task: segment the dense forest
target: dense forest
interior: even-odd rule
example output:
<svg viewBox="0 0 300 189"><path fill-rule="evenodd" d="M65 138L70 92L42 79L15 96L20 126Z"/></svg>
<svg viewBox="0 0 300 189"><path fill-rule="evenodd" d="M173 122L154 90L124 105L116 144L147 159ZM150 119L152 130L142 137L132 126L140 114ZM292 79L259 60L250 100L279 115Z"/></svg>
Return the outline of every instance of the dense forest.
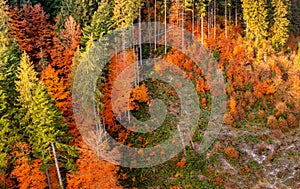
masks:
<svg viewBox="0 0 300 189"><path fill-rule="evenodd" d="M300 0L118 0L0 0L0 188L77 188L243 188L300 188L300 139L299 135L300 123ZM128 147L145 148L155 146L168 139L178 129L180 133L178 115L181 111L179 89L183 87L182 82L168 83L152 78L141 80L138 75L143 59L158 58L172 63L185 72L180 77L194 84L198 102L197 107L208 114L197 121L195 133L191 136L190 143L180 153L156 166L142 168L124 167L101 158L101 150L105 148L101 130L96 128L89 136L89 140L84 140L79 127L84 127L76 119L72 106L76 100L73 91L78 67L83 69L82 62L88 57L95 44L114 32L130 26L137 26L137 40L141 43L142 33L141 24L153 22L154 31L162 31L161 35L153 35L153 42L132 44L129 48L116 49L116 53L110 57L98 79L95 92L96 96L95 111L103 127L118 143ZM213 144L204 152L199 153L195 150L203 138L205 130L215 125L208 124L214 98L207 73L188 57L201 55L202 48L207 49L216 62L224 80L227 105L224 113L222 128ZM150 119L155 109L151 109L151 102L155 99L160 99L167 111L159 128L144 133L134 132L124 127L122 123L136 119L142 121ZM126 68L133 65L132 89L123 93L126 87L120 84L118 100L113 99L115 82ZM177 48L167 45L168 42L186 45L188 40L184 38L183 31L189 32L194 40L197 40L201 47L194 47L194 54L188 56ZM91 61L84 66L84 74L91 75L96 65ZM166 73L167 66L163 64L154 64L154 70L162 75ZM179 27L182 34L169 32L166 24ZM167 152L163 150L158 153L151 153L148 159L163 155ZM89 90L89 86L82 84L82 90ZM130 103L124 107L125 101Z"/></svg>

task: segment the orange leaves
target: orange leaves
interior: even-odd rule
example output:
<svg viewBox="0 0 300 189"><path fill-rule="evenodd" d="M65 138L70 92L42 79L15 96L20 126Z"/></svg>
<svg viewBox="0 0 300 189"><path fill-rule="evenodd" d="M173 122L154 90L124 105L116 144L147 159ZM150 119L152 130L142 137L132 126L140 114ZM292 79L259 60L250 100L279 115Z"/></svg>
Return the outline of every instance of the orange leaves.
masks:
<svg viewBox="0 0 300 189"><path fill-rule="evenodd" d="M12 177L16 178L19 183L18 187L21 189L34 188L44 188L48 186L47 182L46 181L46 174L40 171L39 169L42 163L39 159L34 160L32 161L34 162L30 163L28 158L26 157L21 157L16 161L16 165L11 173Z"/></svg>
<svg viewBox="0 0 300 189"><path fill-rule="evenodd" d="M199 77L196 81L196 91L198 92L202 92L203 95L206 91L210 90L210 86L209 85L205 83L204 79L200 77L200 79Z"/></svg>
<svg viewBox="0 0 300 189"><path fill-rule="evenodd" d="M0 173L0 186L4 187L5 188L15 188L14 186L14 182L11 180L10 180L8 175L6 174L4 174Z"/></svg>
<svg viewBox="0 0 300 189"><path fill-rule="evenodd" d="M43 69L43 65L38 65L40 60L46 59L48 62L50 59L51 50L53 45L52 40L55 34L53 26L48 21L48 17L43 10L40 4L34 5L35 6L30 5L24 5L20 12L16 9L12 10L10 13L12 27L11 28L11 36L15 37L20 47L21 51L26 51L35 65L38 71L40 71Z"/></svg>
<svg viewBox="0 0 300 189"><path fill-rule="evenodd" d="M223 186L224 184L224 180L220 177L216 177L215 181L212 183L215 185L219 185Z"/></svg>
<svg viewBox="0 0 300 189"><path fill-rule="evenodd" d="M132 96L133 100L136 100L140 102L147 102L149 99L148 94L148 90L144 83L141 85L137 85L132 91Z"/></svg>
<svg viewBox="0 0 300 189"><path fill-rule="evenodd" d="M75 144L78 139L78 131L74 119L72 109L72 100L71 95L69 90L70 88L71 73L72 71L73 57L80 43L80 39L81 31L78 24L74 20L70 15L67 19L64 27L57 36L53 39L54 43L54 48L51 48L51 67L50 65L42 72L41 79L47 87L53 98L57 101L57 105L60 110L61 111L66 122L69 130L72 134L74 138Z"/></svg>
<svg viewBox="0 0 300 189"><path fill-rule="evenodd" d="M236 112L236 101L231 97L229 102L230 112L233 116Z"/></svg>
<svg viewBox="0 0 300 189"><path fill-rule="evenodd" d="M185 160L183 160L179 161L176 165L177 167L181 167L185 166L186 162Z"/></svg>
<svg viewBox="0 0 300 189"><path fill-rule="evenodd" d="M116 119L115 114L120 115L128 110L128 106L130 110L137 109L139 108L138 105L133 102L133 99L129 99L131 91L126 89L128 89L128 83L134 82L134 72L133 74L134 69L127 70L126 72L123 72L127 67L133 64L136 59L136 56L132 50L127 51L120 52L116 57L116 55L110 59L111 64L108 65L108 78L105 84L105 88L102 90L105 96L103 100L104 107L104 112L105 122L107 126L109 133L118 137L123 143L129 135L125 133L126 131L114 120ZM143 87L139 87L135 89L134 95L137 99L141 100L145 100L147 96L147 90ZM117 105L117 109L113 111L112 106L112 101ZM117 94L113 95L112 94L113 87ZM125 103L129 101L128 105Z"/></svg>
<svg viewBox="0 0 300 189"><path fill-rule="evenodd" d="M22 189L33 188L44 188L48 186L46 180L46 175L45 173L40 171L40 166L42 165L42 161L38 159L36 159L32 161L27 157L29 157L31 152L31 148L30 145L24 142L19 142L14 145L13 150L13 155L16 159L15 165L12 170L10 176L18 181L18 188Z"/></svg>
<svg viewBox="0 0 300 189"><path fill-rule="evenodd" d="M99 160L97 156L87 149L81 149L83 148L79 149L80 154L80 158L76 162L78 167L77 171L73 174L67 174L67 181L68 183L67 188L70 189L75 188L73 189L82 188L97 188L101 185L101 188L108 188L106 189L112 188L116 189L121 188L117 183L116 173L118 169L117 168L116 166L105 161L101 160Z"/></svg>
<svg viewBox="0 0 300 189"><path fill-rule="evenodd" d="M58 76L57 72L49 65L42 73L41 75L41 79L46 86L48 90L51 94L53 99L54 99L57 101L57 105L61 111L63 111L67 108L69 108L65 105L69 104L66 101L70 94L67 88L62 81Z"/></svg>
<svg viewBox="0 0 300 189"><path fill-rule="evenodd" d="M51 52L51 57L52 61L51 64L53 68L57 71L59 77L63 80L65 85L69 85L70 80L70 76L72 69L71 67L73 62L73 57L80 43L81 29L80 31L79 24L75 22L73 18L71 16L67 18L64 28L54 39L54 47Z"/></svg>
<svg viewBox="0 0 300 189"><path fill-rule="evenodd" d="M239 171L239 174L243 175L244 174L248 173L250 170L248 166L247 165Z"/></svg>
<svg viewBox="0 0 300 189"><path fill-rule="evenodd" d="M272 83L272 80L268 79L266 81L262 82L257 82L257 83L254 87L254 95L258 97L262 94L267 95L276 93L275 92L275 88Z"/></svg>
<svg viewBox="0 0 300 189"><path fill-rule="evenodd" d="M59 188L59 180L58 180L56 167L53 165L54 166L50 166L48 170L49 171L49 175L52 189L53 188Z"/></svg>
<svg viewBox="0 0 300 189"><path fill-rule="evenodd" d="M75 141L77 141L78 137L77 138L78 131L73 118L73 113L70 107L72 106L71 97L71 95L68 89L68 85L65 84L63 79L58 76L59 71L56 71L51 65L47 65L49 66L42 72L41 76L41 80L46 86L48 90L52 96L52 98L56 100L57 106L62 113L63 116L68 126L69 131L73 134L74 140Z"/></svg>
<svg viewBox="0 0 300 189"><path fill-rule="evenodd" d="M234 147L230 146L226 147L224 151L227 156L232 159L236 159L239 158L239 153Z"/></svg>

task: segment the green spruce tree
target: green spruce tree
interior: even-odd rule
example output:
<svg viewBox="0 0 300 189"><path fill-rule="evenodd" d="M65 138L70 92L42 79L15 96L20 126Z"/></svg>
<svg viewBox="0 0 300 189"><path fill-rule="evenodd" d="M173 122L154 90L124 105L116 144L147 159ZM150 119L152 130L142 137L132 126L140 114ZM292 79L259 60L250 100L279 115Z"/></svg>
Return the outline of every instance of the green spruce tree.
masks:
<svg viewBox="0 0 300 189"><path fill-rule="evenodd" d="M90 25L94 12L97 10L98 6L98 1L96 0L62 0L61 5L61 9L58 15L59 21L58 19L57 26L58 30L62 29L64 25L65 21L68 16L72 16L76 21L76 22L80 23L81 28L86 27L84 26Z"/></svg>
<svg viewBox="0 0 300 189"><path fill-rule="evenodd" d="M19 115L20 125L28 142L32 147L34 157L40 159L44 162L44 166L50 163L52 154L49 151L51 142L59 144L58 146L62 146L67 149L66 157L70 155L72 157L76 155L74 148L66 145L71 139L70 135L67 132L67 127L63 120L61 113L56 106L56 102L51 97L43 83L37 79L37 75L29 59L28 55L24 53L20 62L20 66L18 70L16 85L16 89L19 93L18 101L20 105ZM66 165L72 165L68 162L74 162L70 157Z"/></svg>
<svg viewBox="0 0 300 189"><path fill-rule="evenodd" d="M83 36L81 39L81 44L83 48L84 49L85 49L87 41L88 42L92 37L94 41L99 39L113 29L113 25L114 25L112 18L113 14L113 2L108 0L104 0L102 1L101 1L97 10L94 14L92 20L91 25L84 27L83 32Z"/></svg>
<svg viewBox="0 0 300 189"><path fill-rule="evenodd" d="M14 81L16 78L16 70L19 63L20 52L19 47L15 40L8 37L8 28L7 22L9 18L8 15L8 6L6 5L6 1L0 0L0 170L5 172L9 165L9 158L12 148L16 142L23 136L19 134L18 120L16 117L16 111L18 110L18 106L16 104L16 99L17 93L15 90L15 85Z"/></svg>
<svg viewBox="0 0 300 189"><path fill-rule="evenodd" d="M141 5L141 0L115 0L114 8L113 13L114 13L113 18L116 28L121 28L126 27L133 23L134 20L138 17L139 13L139 11L138 10Z"/></svg>

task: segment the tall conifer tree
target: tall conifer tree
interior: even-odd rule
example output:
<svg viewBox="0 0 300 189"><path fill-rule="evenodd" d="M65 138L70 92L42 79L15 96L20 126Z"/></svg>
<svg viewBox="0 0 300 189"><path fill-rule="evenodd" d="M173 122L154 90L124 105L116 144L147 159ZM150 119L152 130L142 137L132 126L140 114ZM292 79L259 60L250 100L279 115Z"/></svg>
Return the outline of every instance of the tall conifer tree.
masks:
<svg viewBox="0 0 300 189"><path fill-rule="evenodd" d="M247 37L252 40L255 40L257 44L268 37L268 23L267 19L268 15L267 4L266 0L242 0L243 4L242 3L243 11L243 16L246 26Z"/></svg>
<svg viewBox="0 0 300 189"><path fill-rule="evenodd" d="M287 0L272 0L272 5L274 9L274 17L273 15L274 20L274 24L271 29L272 34L272 38L271 39L273 47L277 50L280 50L286 43L289 36L289 31L288 27L289 25L289 21L287 17L288 13L289 1Z"/></svg>

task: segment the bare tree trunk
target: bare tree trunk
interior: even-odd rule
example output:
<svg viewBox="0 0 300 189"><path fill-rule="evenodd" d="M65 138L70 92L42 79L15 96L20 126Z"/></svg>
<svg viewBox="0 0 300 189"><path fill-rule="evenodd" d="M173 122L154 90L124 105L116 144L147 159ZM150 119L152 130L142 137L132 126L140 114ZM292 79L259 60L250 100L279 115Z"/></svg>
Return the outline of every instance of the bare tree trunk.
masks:
<svg viewBox="0 0 300 189"><path fill-rule="evenodd" d="M146 4L147 8L148 18L147 20L148 24L147 23L148 27L148 38L149 42L148 40L150 47L151 50L151 29L153 29L149 27L151 26L150 23L151 21L150 8L149 0L147 0Z"/></svg>
<svg viewBox="0 0 300 189"><path fill-rule="evenodd" d="M139 42L139 61L141 66L142 64L142 46L141 42L142 44L141 37L141 7L139 7L139 16L138 25L139 27L138 32L138 36L139 40L138 38Z"/></svg>
<svg viewBox="0 0 300 189"><path fill-rule="evenodd" d="M182 1L183 5L183 9L181 15L182 13L182 50L184 47L184 33L185 19L185 0Z"/></svg>
<svg viewBox="0 0 300 189"><path fill-rule="evenodd" d="M207 19L207 25L208 23L207 32L208 37L210 37L211 21L211 14L210 16L211 12L210 1L208 4Z"/></svg>
<svg viewBox="0 0 300 189"><path fill-rule="evenodd" d="M132 45L133 55L135 55L135 32L134 28L133 24L134 26L133 20L131 26L132 24ZM134 86L138 85L137 84L137 72L136 68L137 68L136 66L137 62L134 58L134 63L133 67L134 71Z"/></svg>
<svg viewBox="0 0 300 189"><path fill-rule="evenodd" d="M228 7L228 12L229 10L228 15L229 24L232 25L229 23L231 23L232 9L231 11L232 7L231 9L232 4L231 0L229 0Z"/></svg>
<svg viewBox="0 0 300 189"><path fill-rule="evenodd" d="M196 21L196 33L199 34L201 30L201 28L199 31L199 27L201 27L200 24L200 18L201 17L197 16Z"/></svg>
<svg viewBox="0 0 300 189"><path fill-rule="evenodd" d="M106 124L104 113L103 109L102 112L102 122L104 128Z"/></svg>
<svg viewBox="0 0 300 189"><path fill-rule="evenodd" d="M195 23L194 25L195 21L195 15L194 10L195 12L194 0L193 0L192 7L192 37L194 40L194 29L195 31L194 27Z"/></svg>
<svg viewBox="0 0 300 189"><path fill-rule="evenodd" d="M51 186L51 182L48 169L47 167L46 173L48 186L48 189L49 189L53 188Z"/></svg>
<svg viewBox="0 0 300 189"><path fill-rule="evenodd" d="M238 24L238 13L237 0L236 0L235 11L235 26L239 25Z"/></svg>
<svg viewBox="0 0 300 189"><path fill-rule="evenodd" d="M154 39L154 49L156 52L157 40L157 35L156 37L157 33L157 29L156 26L157 18L156 20L157 12L156 14L157 9L156 11L157 7L157 0L155 0L154 5L154 36L155 34Z"/></svg>
<svg viewBox="0 0 300 189"><path fill-rule="evenodd" d="M201 40L202 46L204 43L204 19L202 15L201 17Z"/></svg>
<svg viewBox="0 0 300 189"><path fill-rule="evenodd" d="M164 13L165 14L164 16L165 22L164 20L165 24L165 32L164 36L165 50L165 54L167 54L167 4L166 0L164 2L164 10L165 8Z"/></svg>
<svg viewBox="0 0 300 189"><path fill-rule="evenodd" d="M51 143L51 145L53 152L55 162L57 173L57 177L58 175L59 182L61 189L64 189L62 179L59 168L57 157L55 149L54 143Z"/></svg>
<svg viewBox="0 0 300 189"><path fill-rule="evenodd" d="M94 115L96 117L98 117L99 116L97 110L96 106L93 107ZM96 128L94 129L99 130L99 126L100 127L98 123L97 122L95 126Z"/></svg>
<svg viewBox="0 0 300 189"><path fill-rule="evenodd" d="M216 39L216 25L217 27L216 18L216 13L217 5L216 7L217 3L216 5L216 0L214 0L214 42Z"/></svg>
<svg viewBox="0 0 300 189"><path fill-rule="evenodd" d="M227 0L225 0L225 16L224 14L225 20L225 36L227 39Z"/></svg>

